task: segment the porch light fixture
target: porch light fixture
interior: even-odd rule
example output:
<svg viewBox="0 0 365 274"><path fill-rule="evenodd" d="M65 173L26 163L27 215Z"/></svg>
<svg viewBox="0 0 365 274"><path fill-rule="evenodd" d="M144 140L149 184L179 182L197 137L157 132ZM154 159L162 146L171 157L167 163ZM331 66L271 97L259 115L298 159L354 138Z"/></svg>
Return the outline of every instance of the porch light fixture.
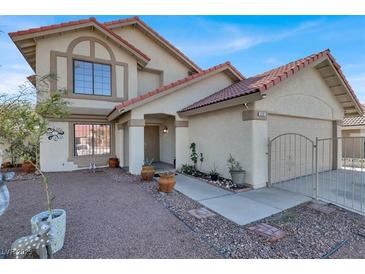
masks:
<svg viewBox="0 0 365 274"><path fill-rule="evenodd" d="M163 133L168 133L168 129L167 126L164 126L163 131Z"/></svg>

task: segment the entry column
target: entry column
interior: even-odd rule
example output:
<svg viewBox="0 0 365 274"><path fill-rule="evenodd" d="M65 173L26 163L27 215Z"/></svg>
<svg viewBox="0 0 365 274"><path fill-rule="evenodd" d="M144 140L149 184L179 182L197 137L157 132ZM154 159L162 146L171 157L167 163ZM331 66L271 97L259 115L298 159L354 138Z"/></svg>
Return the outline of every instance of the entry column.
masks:
<svg viewBox="0 0 365 274"><path fill-rule="evenodd" d="M182 165L188 163L189 159L189 134L188 121L182 120L176 120L175 123L175 145L176 169L180 169Z"/></svg>
<svg viewBox="0 0 365 274"><path fill-rule="evenodd" d="M129 172L136 175L140 174L141 169L144 161L144 133L145 119L130 119L127 124L129 129L128 131L129 135Z"/></svg>

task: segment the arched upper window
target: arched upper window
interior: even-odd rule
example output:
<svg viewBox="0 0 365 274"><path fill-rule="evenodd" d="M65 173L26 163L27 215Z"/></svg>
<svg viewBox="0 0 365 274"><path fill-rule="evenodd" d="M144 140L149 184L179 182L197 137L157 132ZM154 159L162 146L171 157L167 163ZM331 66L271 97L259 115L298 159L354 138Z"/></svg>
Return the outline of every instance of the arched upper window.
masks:
<svg viewBox="0 0 365 274"><path fill-rule="evenodd" d="M51 52L51 73L57 74L57 88L64 86L67 90L66 97L70 97L82 99L90 99L120 101L128 98L128 64L123 62L118 62L110 46L105 42L93 36L86 36L84 37L79 37L70 42L65 53L59 52Z"/></svg>

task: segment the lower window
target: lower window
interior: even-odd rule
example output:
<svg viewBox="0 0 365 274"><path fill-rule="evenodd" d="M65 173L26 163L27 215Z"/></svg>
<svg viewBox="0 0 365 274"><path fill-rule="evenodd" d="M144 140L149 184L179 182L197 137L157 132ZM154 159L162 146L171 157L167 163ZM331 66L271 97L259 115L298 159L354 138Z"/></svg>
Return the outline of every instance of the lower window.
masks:
<svg viewBox="0 0 365 274"><path fill-rule="evenodd" d="M111 153L111 126L107 124L74 124L74 156L97 155L103 155Z"/></svg>

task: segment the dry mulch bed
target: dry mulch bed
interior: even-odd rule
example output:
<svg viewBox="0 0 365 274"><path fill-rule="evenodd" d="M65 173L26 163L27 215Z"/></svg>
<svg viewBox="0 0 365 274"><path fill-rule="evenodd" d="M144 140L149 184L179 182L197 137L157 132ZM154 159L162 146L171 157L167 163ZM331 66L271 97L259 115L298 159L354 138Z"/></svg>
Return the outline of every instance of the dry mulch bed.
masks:
<svg viewBox="0 0 365 274"><path fill-rule="evenodd" d="M309 206L311 203L306 203L245 226L240 226L226 219L218 214L212 217L199 219L191 215L188 211L203 207L199 203L176 191L166 194L157 192L157 182L139 182L140 187L149 193L189 227L200 238L225 258L320 258L326 255L342 242L346 241L340 249L333 253L329 258L365 258L365 217L332 205L327 205L336 210L328 214L319 211ZM265 223L285 231L286 236L277 241L272 241L249 230L248 227L259 223Z"/></svg>

